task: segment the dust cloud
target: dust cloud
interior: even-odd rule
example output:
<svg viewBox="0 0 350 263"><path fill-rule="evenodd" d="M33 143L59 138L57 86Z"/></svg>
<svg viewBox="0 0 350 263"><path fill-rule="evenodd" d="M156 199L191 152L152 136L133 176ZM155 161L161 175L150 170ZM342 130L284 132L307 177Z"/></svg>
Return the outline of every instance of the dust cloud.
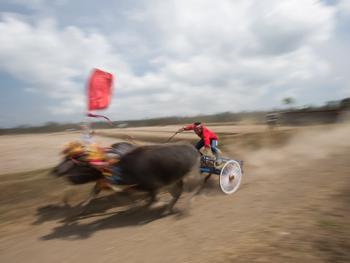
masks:
<svg viewBox="0 0 350 263"><path fill-rule="evenodd" d="M304 128L294 133L282 146L276 147L266 147L259 149L245 151L244 158L252 165L261 167L265 166L269 163L281 163L287 165L292 163L295 164L302 161L303 163L314 160L324 159L332 155L341 151L350 146L349 134L350 134L350 124L338 124L333 126L328 126ZM271 136L280 136L278 135L274 135L272 132Z"/></svg>

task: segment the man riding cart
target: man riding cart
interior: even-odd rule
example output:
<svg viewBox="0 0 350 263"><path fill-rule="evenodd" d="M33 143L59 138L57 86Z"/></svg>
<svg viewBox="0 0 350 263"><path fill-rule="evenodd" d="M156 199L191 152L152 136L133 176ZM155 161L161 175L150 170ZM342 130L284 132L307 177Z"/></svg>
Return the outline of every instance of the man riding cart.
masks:
<svg viewBox="0 0 350 263"><path fill-rule="evenodd" d="M217 146L218 144L218 138L216 134L207 128L200 122L195 122L195 123L187 125L181 128L176 132L180 133L186 131L192 130L202 139L196 143L195 147L196 147L198 151L203 147L205 148L204 153L205 155L209 155L209 149L211 149L211 151L214 155L217 160L219 157Z"/></svg>

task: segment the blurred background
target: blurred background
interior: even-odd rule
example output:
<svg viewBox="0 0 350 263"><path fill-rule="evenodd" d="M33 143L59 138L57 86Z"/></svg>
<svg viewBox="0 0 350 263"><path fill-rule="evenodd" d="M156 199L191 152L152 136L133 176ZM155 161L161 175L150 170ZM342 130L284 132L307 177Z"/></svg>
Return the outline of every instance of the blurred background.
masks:
<svg viewBox="0 0 350 263"><path fill-rule="evenodd" d="M0 180L0 262L108 262L113 261L132 262L348 262L350 257L350 177L350 147L349 134L350 108L349 45L350 1L343 0L267 1L248 0L196 1L132 1L0 0ZM139 144L163 143L185 124L201 121L219 136L219 147L225 156L244 161L244 174L241 188L232 195L224 195L220 190L218 178L211 178L204 190L191 204L188 215L159 218L154 211L132 209L124 196L107 192L94 201L84 217L67 223L66 218L89 192L92 185L72 186L63 180L48 176L49 170L61 160L60 152L65 143L81 139L81 128L86 110L86 89L88 77L94 67L114 74L114 88L109 108L99 112L111 118L111 125L104 121L91 121L95 142L102 146L132 138ZM194 143L199 140L192 131L174 136L173 140ZM184 200L180 200L179 209L186 207Z"/></svg>
<svg viewBox="0 0 350 263"><path fill-rule="evenodd" d="M349 1L326 0L322 1L307 0L300 3L293 1L221 1L215 4L210 1L100 1L56 1L34 0L30 1L14 0L2 0L0 8L1 14L0 26L1 58L1 106L0 127L6 128L22 125L38 125L47 122L79 122L86 106L85 92L86 82L92 68L99 68L113 74L115 78L115 86L113 102L105 113L115 121L124 120L232 112L264 110L281 107L284 98L293 98L292 107L306 107L319 106L349 97L349 77L346 70L349 66Z"/></svg>

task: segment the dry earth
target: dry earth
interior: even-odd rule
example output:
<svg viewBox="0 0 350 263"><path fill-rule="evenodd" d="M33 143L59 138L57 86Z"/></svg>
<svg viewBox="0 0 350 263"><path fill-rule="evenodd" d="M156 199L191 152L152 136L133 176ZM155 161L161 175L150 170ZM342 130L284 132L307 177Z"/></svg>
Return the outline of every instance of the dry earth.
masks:
<svg viewBox="0 0 350 263"><path fill-rule="evenodd" d="M62 205L61 201L64 193L70 195L70 204L74 205L85 196L90 186L71 187L61 180L50 178L45 169L18 173L7 173L49 167L56 162L61 145L68 140L76 139L77 134L59 134L12 136L1 136L2 159L0 177L0 262L180 262L349 262L350 256L350 142L348 138L350 127L344 125L298 128L285 128L270 132L259 126L212 126L220 135L224 154L245 160L245 172L242 185L238 192L230 196L220 193L217 178L211 180L201 195L192 200L191 207L186 209L188 202L188 194L184 195L177 207L189 213L161 217L162 207L150 209L142 208L141 195L106 194L93 202L91 207L83 216L72 221L65 220L74 211L74 207ZM177 127L128 129L127 134L139 139L159 137L158 141L168 138ZM124 130L96 132L111 137L121 137ZM194 136L182 134L180 139L193 140ZM116 139L100 139L101 143L108 144ZM132 204L140 204L136 208L130 205L129 197L133 199Z"/></svg>
<svg viewBox="0 0 350 263"><path fill-rule="evenodd" d="M60 159L59 153L63 148L64 144L70 141L80 140L80 134L71 132L67 133L38 134L14 135L8 135L0 136L1 153L0 154L1 161L0 166L0 174L26 171L46 168L54 166ZM113 139L97 136L95 141L106 147L117 140Z"/></svg>

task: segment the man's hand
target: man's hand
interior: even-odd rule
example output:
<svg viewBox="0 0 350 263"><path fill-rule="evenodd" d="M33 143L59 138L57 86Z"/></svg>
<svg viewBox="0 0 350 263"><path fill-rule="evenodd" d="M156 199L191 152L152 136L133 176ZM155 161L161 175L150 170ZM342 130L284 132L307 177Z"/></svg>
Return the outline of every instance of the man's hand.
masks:
<svg viewBox="0 0 350 263"><path fill-rule="evenodd" d="M211 156L211 151L210 146L205 146L203 150L203 154L207 156Z"/></svg>
<svg viewBox="0 0 350 263"><path fill-rule="evenodd" d="M180 133L184 131L184 128L180 128L177 132L178 133Z"/></svg>

